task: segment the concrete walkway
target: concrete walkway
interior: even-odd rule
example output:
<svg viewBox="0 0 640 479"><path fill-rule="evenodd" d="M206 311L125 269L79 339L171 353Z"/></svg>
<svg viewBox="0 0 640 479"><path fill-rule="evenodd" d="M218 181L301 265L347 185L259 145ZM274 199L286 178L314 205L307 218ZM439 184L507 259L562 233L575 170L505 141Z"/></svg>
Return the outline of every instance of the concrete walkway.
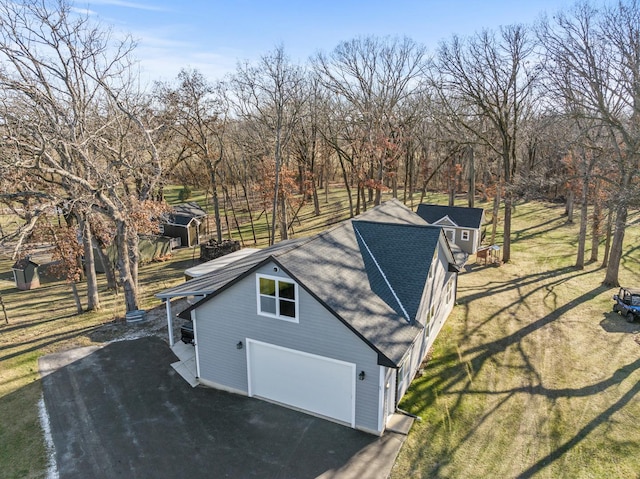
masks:
<svg viewBox="0 0 640 479"><path fill-rule="evenodd" d="M392 432L377 437L324 420L259 400L202 387L193 388L169 365L177 360L166 343L158 338L148 337L135 340L111 343L101 348L76 350L43 357L40 361L45 401L49 417L60 479L132 477L152 477L160 479L229 477L234 478L264 478L387 479L405 436Z"/></svg>
<svg viewBox="0 0 640 479"><path fill-rule="evenodd" d="M170 364L172 368L190 385L194 387L198 385L197 372L195 356L195 349L193 345L178 341L171 348L172 352L178 357L179 361Z"/></svg>

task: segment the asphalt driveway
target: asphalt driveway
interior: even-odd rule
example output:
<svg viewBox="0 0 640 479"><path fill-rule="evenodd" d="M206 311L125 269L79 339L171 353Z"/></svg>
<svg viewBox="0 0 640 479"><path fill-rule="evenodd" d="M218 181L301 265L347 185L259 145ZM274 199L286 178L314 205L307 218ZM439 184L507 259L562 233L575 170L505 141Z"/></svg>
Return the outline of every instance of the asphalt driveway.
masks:
<svg viewBox="0 0 640 479"><path fill-rule="evenodd" d="M81 358L83 352L70 352L47 356L40 359L46 408L48 412L60 478L223 478L386 478L404 438L396 433L387 433L381 438L262 401L202 387L191 388L169 365L177 360L166 343L156 336L111 343Z"/></svg>

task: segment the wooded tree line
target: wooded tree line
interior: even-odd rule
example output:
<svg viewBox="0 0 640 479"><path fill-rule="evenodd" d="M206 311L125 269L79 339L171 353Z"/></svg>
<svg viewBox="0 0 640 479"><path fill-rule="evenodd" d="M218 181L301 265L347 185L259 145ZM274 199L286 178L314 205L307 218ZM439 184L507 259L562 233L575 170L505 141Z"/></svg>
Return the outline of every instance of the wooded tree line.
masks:
<svg viewBox="0 0 640 479"><path fill-rule="evenodd" d="M574 203L579 209L580 233L575 267L584 268L587 232L591 231L591 261L600 261L598 246L604 237L605 284L617 284L629 208L640 204L639 172L640 144L640 7L635 0L596 6L583 2L533 25L512 25L463 37L455 35L431 50L409 38L360 37L339 43L332 51L318 53L303 64L293 63L280 45L256 61L239 63L235 72L222 79L209 79L197 70L183 69L175 81L156 83L151 90L141 91L133 56L136 45L130 37L120 38L74 11L65 0L27 0L19 4L0 0L0 55L1 201L25 220L17 232L2 239L22 245L28 238L56 230L46 227L55 212L63 214L83 251L85 279L89 285L88 310L100 307L93 257L114 243L118 257L112 282L124 289L127 310L137 309L138 235L153 232L158 218L168 210L161 200L163 186L176 183L209 191L218 241L223 237L221 198L228 208L246 206L252 226L259 216L267 219L270 243L286 238L301 202L312 202L317 215L322 211L321 191L338 182L346 190L351 216L379 203L384 190L410 204L421 202L428 190L448 192L451 204L462 193L471 207L476 199L493 200L492 242L500 220L504 230L503 261L511 260L511 215L517 200L536 198L566 201L567 221L573 221ZM77 280L79 263L68 267L70 281ZM74 235L58 234L56 238L72 241Z"/></svg>

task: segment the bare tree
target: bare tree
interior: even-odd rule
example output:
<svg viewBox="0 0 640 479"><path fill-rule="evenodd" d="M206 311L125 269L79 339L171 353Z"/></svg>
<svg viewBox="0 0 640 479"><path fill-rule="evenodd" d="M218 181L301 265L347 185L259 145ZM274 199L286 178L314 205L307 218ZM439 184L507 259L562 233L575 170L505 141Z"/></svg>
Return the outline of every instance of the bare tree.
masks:
<svg viewBox="0 0 640 479"><path fill-rule="evenodd" d="M168 84L156 84L156 93L162 105L167 120L166 125L176 136L175 140L182 146L178 149L180 161L195 160L204 165L208 173L211 187L217 240L222 242L222 233L219 200L218 195L218 169L223 159L224 135L226 131L226 117L223 110L222 95L216 95L216 89L198 70L188 70L182 69L178 75L178 84L175 88Z"/></svg>
<svg viewBox="0 0 640 479"><path fill-rule="evenodd" d="M619 2L599 9L586 2L576 4L570 11L557 14L552 20L543 20L537 32L546 52L546 71L554 91L572 110L591 122L598 122L608 134L616 165L615 170L607 180L611 182L611 189L614 193L613 202L615 212L614 231L604 285L617 286L629 205L638 195L637 187L634 183L640 172L640 94L638 86L640 79L640 7L636 0L626 2Z"/></svg>
<svg viewBox="0 0 640 479"><path fill-rule="evenodd" d="M282 239L287 239L287 219L285 199L278 193L280 188L280 167L286 159L284 153L299 119L300 109L303 103L303 93L304 76L301 68L291 63L281 45L273 51L261 57L256 67L247 63L239 65L230 82L232 100L238 116L243 120L256 126L256 131L263 134L261 140L264 147L274 158L275 172L275 181L272 206L272 219L270 237L270 245L275 242L276 221L280 217L280 232Z"/></svg>
<svg viewBox="0 0 640 479"><path fill-rule="evenodd" d="M19 178L26 178L48 194L73 206L82 204L83 221L90 221L89 210L106 216L112 222L117 249L119 278L124 290L127 310L137 309L138 230L135 221L161 175L159 156L152 139L152 133L140 120L150 116L147 107L137 89L129 56L135 45L130 39L115 42L108 31L90 23L88 17L76 14L66 1L28 0L19 4L5 0L0 0L0 56L4 64L0 74L0 115L3 119L2 128L3 169L11 171ZM28 222L21 232L27 235L32 222ZM16 194L26 193L17 182Z"/></svg>
<svg viewBox="0 0 640 479"><path fill-rule="evenodd" d="M330 55L318 54L313 61L314 68L324 86L334 93L337 103L342 111L348 114L347 118L350 123L350 138L346 137L340 142L333 141L339 158L352 157L355 172L360 174L358 202L366 184L371 192L375 190L375 204L379 204L382 187L387 176L395 172L402 150L399 146L404 137L403 132L404 122L409 119L406 114L414 96L420 96L422 75L427 59L426 48L408 38L387 38L363 37L340 43ZM351 154L344 155L350 149ZM361 164L355 164L359 158Z"/></svg>
<svg viewBox="0 0 640 479"><path fill-rule="evenodd" d="M521 135L521 129L529 113L538 71L536 67L530 67L534 46L525 27L520 25L504 26L497 32L485 30L464 40L457 36L440 45L432 76L433 87L440 95L439 104L445 107L445 113L491 150L501 160L502 168L501 178L504 183L504 229L503 262L509 262L511 253L511 223L513 200L512 183L516 173Z"/></svg>

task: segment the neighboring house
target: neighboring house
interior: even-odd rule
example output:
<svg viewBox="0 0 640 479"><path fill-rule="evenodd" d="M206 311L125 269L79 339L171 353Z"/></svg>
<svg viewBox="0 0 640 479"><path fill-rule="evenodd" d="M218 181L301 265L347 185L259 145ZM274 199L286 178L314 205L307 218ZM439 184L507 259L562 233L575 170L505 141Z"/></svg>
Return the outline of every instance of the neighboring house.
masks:
<svg viewBox="0 0 640 479"><path fill-rule="evenodd" d="M167 301L168 323L171 332L171 298L199 295L202 299L181 313L180 317L192 320L195 341L196 375L200 384L244 395L258 397L378 435L382 433L454 305L456 294L458 268L441 228L431 226L397 200L392 200L312 237L281 242L157 295Z"/></svg>
<svg viewBox="0 0 640 479"><path fill-rule="evenodd" d="M435 205L433 204L420 204L417 209L416 213L429 224L436 225L442 227L445 234L450 243L456 245L463 251L468 254L475 254L482 241L482 233L481 229L484 222L484 210L480 208Z"/></svg>
<svg viewBox="0 0 640 479"><path fill-rule="evenodd" d="M173 212L167 216L166 220L160 227L162 235L173 238L180 238L180 246L195 246L199 244L200 226L208 214L195 202L190 202L177 205L173 207Z"/></svg>

